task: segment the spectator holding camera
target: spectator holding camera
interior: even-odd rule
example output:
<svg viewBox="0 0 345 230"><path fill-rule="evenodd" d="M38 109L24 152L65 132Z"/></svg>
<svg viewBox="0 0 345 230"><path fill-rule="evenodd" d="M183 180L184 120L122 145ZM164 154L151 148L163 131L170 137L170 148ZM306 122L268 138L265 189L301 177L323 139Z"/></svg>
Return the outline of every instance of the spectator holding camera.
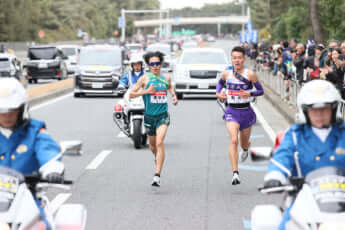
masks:
<svg viewBox="0 0 345 230"><path fill-rule="evenodd" d="M344 76L345 68L344 70L345 65L344 56L341 55L341 50L338 48L334 48L330 54L330 58L326 61L326 65L324 69L322 70L324 71L326 75L326 79L333 83L336 87L341 93L343 99L345 98L344 87Z"/></svg>

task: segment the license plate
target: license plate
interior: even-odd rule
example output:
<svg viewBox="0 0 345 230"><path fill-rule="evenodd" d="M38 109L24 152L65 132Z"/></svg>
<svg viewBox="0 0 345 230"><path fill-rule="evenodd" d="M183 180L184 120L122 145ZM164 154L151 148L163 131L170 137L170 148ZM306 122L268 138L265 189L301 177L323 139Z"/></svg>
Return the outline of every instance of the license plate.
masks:
<svg viewBox="0 0 345 230"><path fill-rule="evenodd" d="M103 88L103 83L92 83L92 88Z"/></svg>
<svg viewBox="0 0 345 230"><path fill-rule="evenodd" d="M48 64L46 63L39 63L38 68L44 69L42 68L48 68Z"/></svg>
<svg viewBox="0 0 345 230"><path fill-rule="evenodd" d="M203 89L208 89L209 85L208 83L199 83L198 86L198 88Z"/></svg>

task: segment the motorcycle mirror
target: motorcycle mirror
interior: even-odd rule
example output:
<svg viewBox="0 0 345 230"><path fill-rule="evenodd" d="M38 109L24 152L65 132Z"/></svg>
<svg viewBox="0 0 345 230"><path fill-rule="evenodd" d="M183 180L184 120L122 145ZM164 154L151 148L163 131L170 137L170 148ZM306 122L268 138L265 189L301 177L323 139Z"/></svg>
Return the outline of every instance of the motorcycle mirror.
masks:
<svg viewBox="0 0 345 230"><path fill-rule="evenodd" d="M256 162L259 161L265 161L270 160L270 159L272 155L272 148L270 147L254 147L250 148L250 154L252 161Z"/></svg>
<svg viewBox="0 0 345 230"><path fill-rule="evenodd" d="M61 151L63 154L70 155L81 155L82 153L82 141L76 140L72 141L64 141L60 142Z"/></svg>

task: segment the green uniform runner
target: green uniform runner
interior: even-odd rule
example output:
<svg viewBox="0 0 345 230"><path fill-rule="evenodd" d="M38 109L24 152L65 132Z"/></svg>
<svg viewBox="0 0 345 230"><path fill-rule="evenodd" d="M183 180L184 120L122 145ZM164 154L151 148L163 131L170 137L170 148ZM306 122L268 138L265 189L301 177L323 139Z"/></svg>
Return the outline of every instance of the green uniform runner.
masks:
<svg viewBox="0 0 345 230"><path fill-rule="evenodd" d="M168 112L167 96L168 84L167 80L164 76L158 77L151 73L148 73L147 76L149 76L149 81L145 89L149 88L153 84L156 90L154 94L147 94L143 95L145 106L145 111L144 124L147 129L147 134L150 136L156 136L156 129L163 124L169 125L170 119Z"/></svg>

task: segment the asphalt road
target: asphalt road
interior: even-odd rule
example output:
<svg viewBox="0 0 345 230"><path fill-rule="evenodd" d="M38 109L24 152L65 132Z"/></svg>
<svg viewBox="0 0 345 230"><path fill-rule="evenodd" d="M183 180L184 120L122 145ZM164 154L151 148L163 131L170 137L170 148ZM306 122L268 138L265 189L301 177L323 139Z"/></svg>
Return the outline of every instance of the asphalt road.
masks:
<svg viewBox="0 0 345 230"><path fill-rule="evenodd" d="M66 167L66 177L75 181L71 191L61 191L70 195L67 203L83 203L88 209L87 229L207 229L228 229L235 230L248 229L251 210L255 205L265 203L279 203L282 197L261 195L256 188L262 184L266 166L266 162L254 163L249 159L240 165L241 185L231 186L232 173L227 153L229 140L222 117L222 112L214 98L188 98L180 101L178 107L170 104L171 122L166 139L166 159L160 188L152 188L150 183L154 172L154 159L148 148L135 150L131 141L127 138L121 137L119 130L112 121L112 110L118 98L106 98L102 97L75 99L70 94L49 104L44 104L33 109L31 113L32 117L46 121L49 133L57 140L83 140L83 156L66 156L64 160ZM267 131L271 129L275 132L287 128L288 124L284 119L264 98L260 98L255 106L268 125L260 118L253 128L251 142L253 146L272 146L272 141ZM225 48L229 52L234 43L226 41L219 41L212 45ZM100 155L106 158L94 169L90 169L90 163Z"/></svg>

